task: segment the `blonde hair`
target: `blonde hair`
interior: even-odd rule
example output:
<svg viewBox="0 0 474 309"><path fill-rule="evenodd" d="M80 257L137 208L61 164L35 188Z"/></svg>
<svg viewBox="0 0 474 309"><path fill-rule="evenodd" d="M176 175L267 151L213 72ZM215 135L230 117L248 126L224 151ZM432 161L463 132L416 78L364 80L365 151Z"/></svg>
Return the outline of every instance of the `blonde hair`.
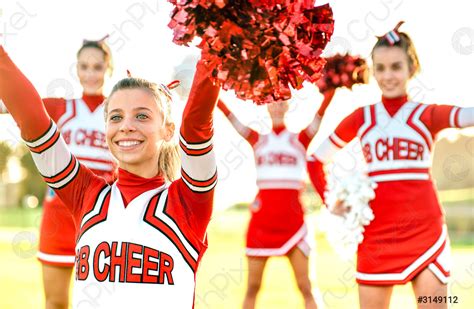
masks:
<svg viewBox="0 0 474 309"><path fill-rule="evenodd" d="M141 78L129 77L121 80L114 86L109 96L104 103L104 113L107 120L108 106L109 100L116 91L126 89L142 89L149 92L155 99L161 110L163 118L163 125L166 126L173 124L171 116L171 109L172 99L167 93L168 90L163 88L164 86L153 83ZM171 141L168 142L163 140L163 141L159 148L158 168L161 175L168 181L174 181L177 177L180 164L180 158L178 146L177 144Z"/></svg>

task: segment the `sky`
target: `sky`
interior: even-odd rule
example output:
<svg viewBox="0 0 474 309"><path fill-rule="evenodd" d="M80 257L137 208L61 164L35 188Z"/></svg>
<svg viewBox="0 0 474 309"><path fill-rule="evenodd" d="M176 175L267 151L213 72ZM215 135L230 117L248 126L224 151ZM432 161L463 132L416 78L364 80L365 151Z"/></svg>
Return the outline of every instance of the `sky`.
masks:
<svg viewBox="0 0 474 309"><path fill-rule="evenodd" d="M13 59L35 86L42 97L81 97L81 89L75 73L75 55L83 39L99 39L109 33L108 42L113 52L115 71L105 86L105 94L109 93L114 83L126 76L127 68L133 75L159 82L170 82L175 67L188 55L198 54L197 48L176 46L172 41L172 32L167 26L172 5L163 0L131 1L127 0L77 1L42 0L1 0L0 5L0 41ZM474 54L474 22L472 18L472 2L468 0L434 1L424 0L411 1L405 0L336 0L332 1L316 1L316 6L330 2L334 12L335 30L331 43L325 49L325 55L348 52L368 58L376 37L384 34L391 29L402 19L406 22L401 29L412 37L419 55L422 72L410 83L409 94L415 100L427 103L452 104L463 106L474 106L473 88ZM222 209L239 202L250 202L256 193L254 160L251 148L239 136L220 113L216 113L215 126L215 147L220 177L216 193L216 208ZM328 110L319 133L310 147L310 152L334 129L338 122L358 107L376 102L380 99L380 92L372 77L368 85L355 86L352 91L340 88ZM286 125L293 131L300 131L311 121L323 97L312 84L306 84L304 89L294 93ZM269 130L269 119L264 107L258 107L250 102L239 101L229 92L224 92L222 96L241 121L255 129L264 132ZM18 132L9 116L0 116L0 139L18 140ZM178 125L184 103L177 98L174 117Z"/></svg>

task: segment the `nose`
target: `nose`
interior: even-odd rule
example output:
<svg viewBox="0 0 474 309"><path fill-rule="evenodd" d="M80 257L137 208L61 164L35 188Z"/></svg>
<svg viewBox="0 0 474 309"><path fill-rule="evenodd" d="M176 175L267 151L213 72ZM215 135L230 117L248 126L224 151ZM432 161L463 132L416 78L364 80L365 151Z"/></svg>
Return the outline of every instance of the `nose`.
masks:
<svg viewBox="0 0 474 309"><path fill-rule="evenodd" d="M392 70L387 69L386 71L385 69L382 75L383 78L385 79L389 79L393 77L393 73Z"/></svg>
<svg viewBox="0 0 474 309"><path fill-rule="evenodd" d="M120 125L120 131L123 132L132 132L136 130L136 128L134 124L133 118L131 117L125 117L122 121Z"/></svg>

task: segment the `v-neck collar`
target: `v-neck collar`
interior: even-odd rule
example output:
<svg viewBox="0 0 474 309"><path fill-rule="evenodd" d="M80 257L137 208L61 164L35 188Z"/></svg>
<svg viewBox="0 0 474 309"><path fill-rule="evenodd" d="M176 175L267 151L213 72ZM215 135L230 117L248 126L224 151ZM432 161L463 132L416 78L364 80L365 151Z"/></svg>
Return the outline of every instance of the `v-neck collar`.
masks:
<svg viewBox="0 0 474 309"><path fill-rule="evenodd" d="M88 95L84 93L83 94L82 99L86 104L86 105L91 113L94 113L97 109L103 102L105 99L106 98L102 95Z"/></svg>
<svg viewBox="0 0 474 309"><path fill-rule="evenodd" d="M125 207L143 193L163 186L165 185L165 181L164 177L160 175L150 178L144 178L129 172L123 169L119 168L118 171L118 180L116 183L119 190L121 194L124 206Z"/></svg>
<svg viewBox="0 0 474 309"><path fill-rule="evenodd" d="M387 98L383 96L382 97L382 103L383 107L387 114L390 118L395 118L395 117L402 108L407 101L408 103L408 95L398 97L394 98Z"/></svg>
<svg viewBox="0 0 474 309"><path fill-rule="evenodd" d="M272 133L278 136L282 134L281 133L285 131L286 127L285 125L282 125L278 126L273 126L272 129Z"/></svg>

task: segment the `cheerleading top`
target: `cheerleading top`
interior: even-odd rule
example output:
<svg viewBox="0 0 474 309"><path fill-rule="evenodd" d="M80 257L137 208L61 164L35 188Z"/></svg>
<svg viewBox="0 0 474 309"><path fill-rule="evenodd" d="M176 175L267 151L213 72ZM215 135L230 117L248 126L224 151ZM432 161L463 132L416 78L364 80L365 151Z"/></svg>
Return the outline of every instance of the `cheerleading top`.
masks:
<svg viewBox="0 0 474 309"><path fill-rule="evenodd" d="M78 239L76 247L76 273L73 297L74 308L83 305L106 308L113 307L149 306L153 304L172 304L178 308L191 308L194 301L195 277L199 262L206 248L205 232L211 216L215 184L217 180L216 165L212 144L212 112L220 90L207 77L207 70L202 63L198 65L191 94L183 114L183 123L180 130L180 142L182 166L180 179L167 185L161 177L145 179L121 170L117 181L111 186L102 178L95 175L72 155L58 131L56 125L50 118L33 86L18 69L0 46L0 97L17 123L39 170L48 184L70 208L78 229Z"/></svg>
<svg viewBox="0 0 474 309"><path fill-rule="evenodd" d="M368 167L369 177L378 184L375 199L370 202L375 218L365 229L363 242L359 245L356 276L357 282L365 284L403 284L409 281L427 266L444 283L449 275L448 252L449 248L443 212L438 200L430 172L433 143L438 132L445 128L459 128L474 125L474 108L463 108L445 105L429 105L411 101L405 96L400 98L390 99L383 97L381 102L358 109L341 122L334 132L317 149L308 163L308 169L312 183L320 194L324 197L325 184L323 164L329 162L335 153L356 137L359 138Z"/></svg>
<svg viewBox="0 0 474 309"><path fill-rule="evenodd" d="M254 151L257 174L257 185L260 190L265 189L294 189L298 190L303 188L306 175L306 151L311 141L317 132L321 123L321 119L334 94L334 90L326 94L319 110L311 123L303 130L299 134L288 131L285 126L273 126L271 132L267 134L261 134L242 124L232 112L227 107L223 101L219 99L218 106L223 112L240 135L246 139L252 147Z"/></svg>

